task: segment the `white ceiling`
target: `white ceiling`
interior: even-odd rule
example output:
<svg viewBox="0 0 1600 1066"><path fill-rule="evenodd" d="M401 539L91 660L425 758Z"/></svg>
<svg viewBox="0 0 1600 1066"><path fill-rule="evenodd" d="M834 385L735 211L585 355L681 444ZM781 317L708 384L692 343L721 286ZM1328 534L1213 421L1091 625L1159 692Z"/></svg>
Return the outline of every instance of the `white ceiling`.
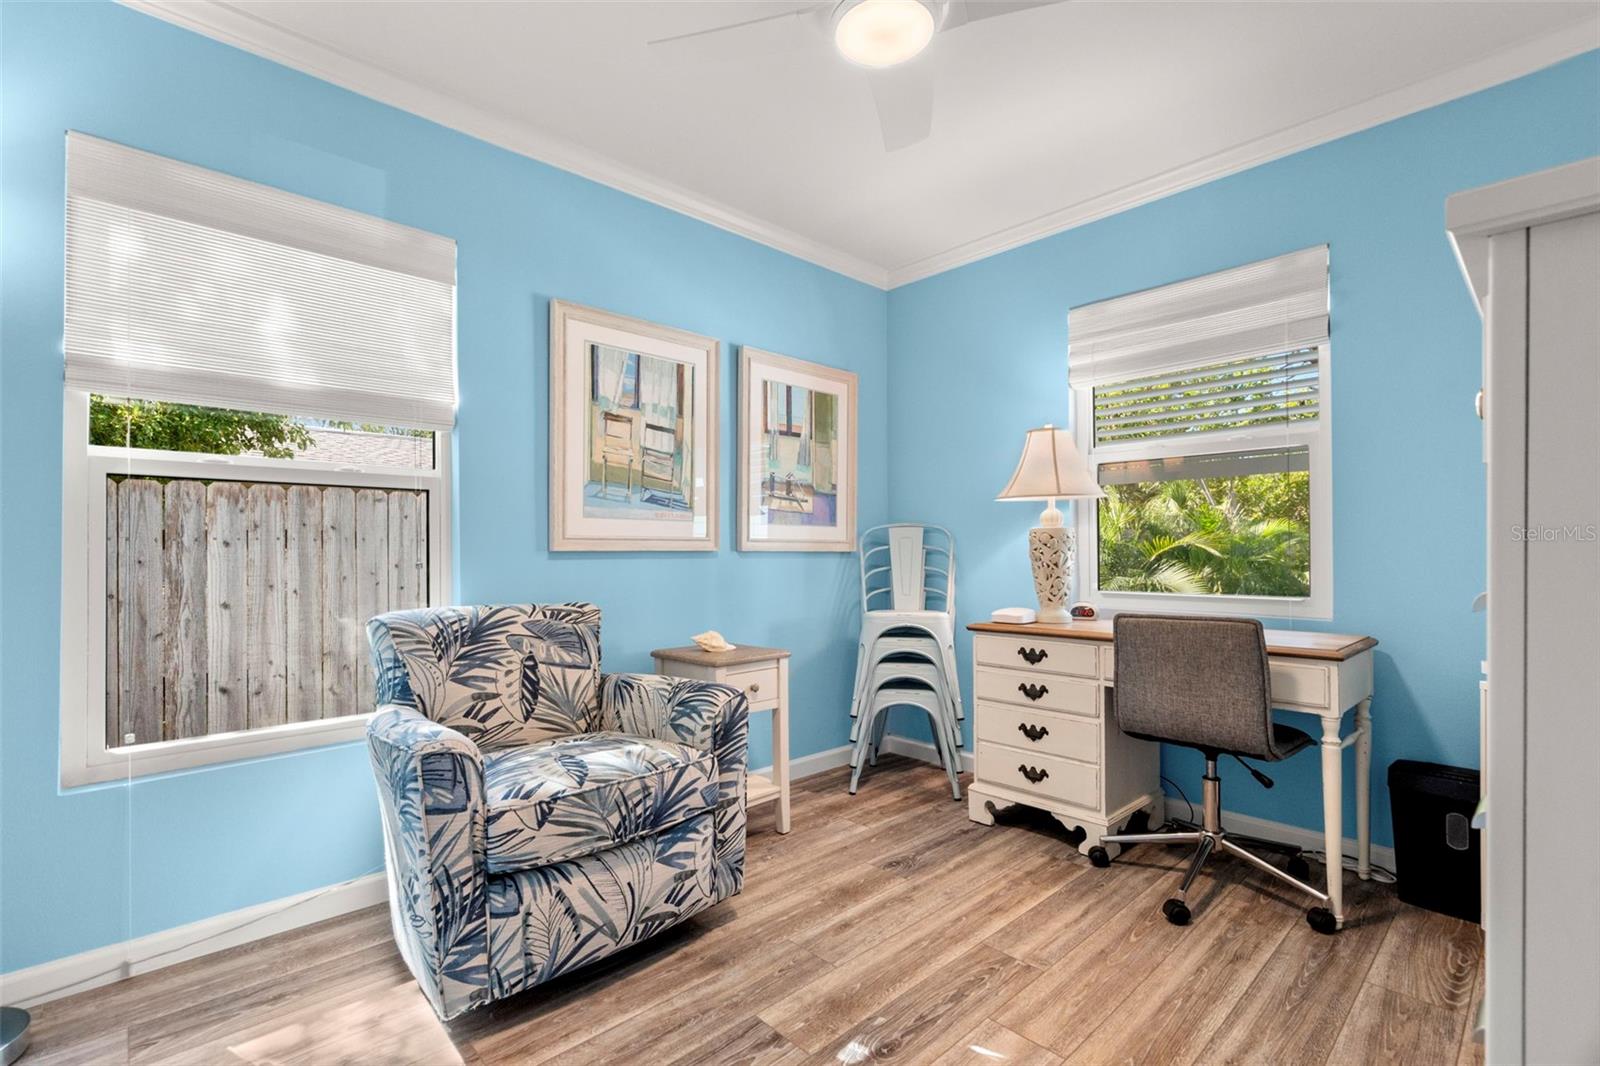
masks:
<svg viewBox="0 0 1600 1066"><path fill-rule="evenodd" d="M935 89L933 132L927 140L895 153L885 152L866 78L837 55L823 34L799 49L751 52L732 37L708 59L650 47L646 41L801 6L756 0L628 2L346 2L129 0L133 5L453 126L703 218L882 286L903 282L1509 78L1600 45L1600 4L1524 2L1061 3L971 23L939 37L918 60Z"/></svg>

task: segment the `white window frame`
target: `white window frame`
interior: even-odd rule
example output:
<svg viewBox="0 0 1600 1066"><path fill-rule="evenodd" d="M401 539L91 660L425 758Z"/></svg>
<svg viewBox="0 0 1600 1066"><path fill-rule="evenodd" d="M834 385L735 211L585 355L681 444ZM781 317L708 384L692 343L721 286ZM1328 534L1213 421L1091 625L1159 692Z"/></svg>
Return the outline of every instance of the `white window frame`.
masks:
<svg viewBox="0 0 1600 1066"><path fill-rule="evenodd" d="M1151 441L1130 441L1094 446L1093 387L1072 387L1074 437L1096 477L1101 464L1138 460L1231 453L1250 448L1307 447L1310 478L1310 595L1306 597L1272 597L1216 594L1193 595L1102 590L1099 586L1097 500L1076 500L1073 507L1077 547L1075 575L1076 599L1090 601L1109 615L1121 611L1192 613L1324 621L1333 618L1333 524L1331 363L1329 342L1318 342L1318 418L1313 422L1290 422L1238 431L1215 431ZM1211 355L1194 365L1211 365L1221 360Z"/></svg>
<svg viewBox="0 0 1600 1066"><path fill-rule="evenodd" d="M362 737L374 708L347 716L124 747L107 745L105 715L106 622L105 476L122 473L167 477L220 477L249 481L415 490L428 492L429 580L428 603L443 604L451 593L452 436L448 430L435 430L433 470L375 466L363 467L309 460L226 457L147 449L89 445L89 391L68 387L64 401L60 754L61 783L64 788L140 777L348 742Z"/></svg>

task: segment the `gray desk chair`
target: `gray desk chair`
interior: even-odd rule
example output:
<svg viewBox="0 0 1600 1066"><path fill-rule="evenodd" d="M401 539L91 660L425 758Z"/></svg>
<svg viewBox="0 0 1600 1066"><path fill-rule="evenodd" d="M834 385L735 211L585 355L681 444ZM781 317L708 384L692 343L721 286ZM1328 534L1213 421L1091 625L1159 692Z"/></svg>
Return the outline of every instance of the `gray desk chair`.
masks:
<svg viewBox="0 0 1600 1066"><path fill-rule="evenodd" d="M1106 835L1101 843L1193 843L1197 847L1177 895L1164 903L1163 912L1172 924L1185 925L1191 918L1186 895L1203 865L1217 849L1243 859L1325 904L1329 897L1301 879L1309 873L1302 859L1291 864L1302 877L1283 871L1227 837L1220 824L1221 801L1217 762L1222 755L1276 762L1314 744L1307 733L1273 721L1268 660L1262 627L1256 620L1191 616L1119 614L1114 619L1115 709L1120 729L1132 737L1198 749L1205 757L1202 824L1197 831ZM1337 931L1333 915L1325 906L1309 908L1306 917L1312 928L1325 934ZM1270 778L1247 766L1253 775L1270 788Z"/></svg>

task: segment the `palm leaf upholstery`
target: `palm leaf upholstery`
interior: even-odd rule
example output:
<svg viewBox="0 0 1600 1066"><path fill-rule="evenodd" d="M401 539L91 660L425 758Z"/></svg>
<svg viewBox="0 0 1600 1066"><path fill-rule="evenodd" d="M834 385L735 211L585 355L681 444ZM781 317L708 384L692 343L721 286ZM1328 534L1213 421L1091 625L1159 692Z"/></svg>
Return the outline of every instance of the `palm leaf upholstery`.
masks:
<svg viewBox="0 0 1600 1066"><path fill-rule="evenodd" d="M377 678L378 710L368 726L368 744L380 799L394 934L400 951L436 1012L444 1019L547 980L646 938L741 890L744 858L747 703L741 692L728 686L649 675L600 675L599 608L577 604L432 608L381 615L368 624Z"/></svg>

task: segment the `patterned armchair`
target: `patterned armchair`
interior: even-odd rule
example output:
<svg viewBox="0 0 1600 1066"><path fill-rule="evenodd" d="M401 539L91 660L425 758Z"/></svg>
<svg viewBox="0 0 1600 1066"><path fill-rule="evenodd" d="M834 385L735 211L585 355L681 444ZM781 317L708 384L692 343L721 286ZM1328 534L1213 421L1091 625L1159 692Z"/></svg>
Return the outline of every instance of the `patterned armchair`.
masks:
<svg viewBox="0 0 1600 1066"><path fill-rule="evenodd" d="M744 858L747 702L735 687L654 675L600 673L599 609L581 604L434 608L384 614L367 625L377 673L377 711L368 728L368 742L381 803L393 928L400 951L441 1019L513 994L653 935L741 890Z"/></svg>

